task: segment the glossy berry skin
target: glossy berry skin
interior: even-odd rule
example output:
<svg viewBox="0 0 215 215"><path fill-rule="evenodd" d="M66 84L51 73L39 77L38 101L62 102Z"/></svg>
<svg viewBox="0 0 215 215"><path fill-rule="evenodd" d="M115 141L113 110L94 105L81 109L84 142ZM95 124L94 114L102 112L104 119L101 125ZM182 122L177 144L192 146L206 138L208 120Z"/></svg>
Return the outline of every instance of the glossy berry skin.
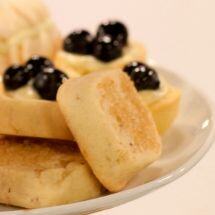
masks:
<svg viewBox="0 0 215 215"><path fill-rule="evenodd" d="M123 52L122 46L118 41L114 40L112 40L112 38L106 35L106 36L101 37L96 39L94 43L94 46L93 53L96 58L104 62L109 62L120 57L122 54L122 50Z"/></svg>
<svg viewBox="0 0 215 215"><path fill-rule="evenodd" d="M89 32L85 30L81 30L73 32L65 38L63 46L64 50L67 52L79 54L86 54L84 55L91 54L92 52L92 48L93 38Z"/></svg>
<svg viewBox="0 0 215 215"><path fill-rule="evenodd" d="M6 90L15 90L27 84L31 77L29 73L30 72L26 72L23 66L14 65L10 67L9 67L5 72L3 76L3 82Z"/></svg>
<svg viewBox="0 0 215 215"><path fill-rule="evenodd" d="M50 100L56 100L56 97L57 91L60 86L63 82L63 80L67 78L67 75L62 72L59 70L52 68L45 68L44 71L38 74L37 75L34 80L33 85L34 88L43 99Z"/></svg>
<svg viewBox="0 0 215 215"><path fill-rule="evenodd" d="M116 40L122 44L122 46L123 46L127 45L128 39L128 31L126 27L123 23L116 21L109 21L109 22L102 24L98 27L97 34L97 36L98 38L103 36L105 35L109 35L114 40Z"/></svg>
<svg viewBox="0 0 215 215"><path fill-rule="evenodd" d="M25 66L25 70L30 73L32 77L35 77L38 73L42 72L44 68L49 67L54 67L53 63L48 59L44 57L36 55L35 55L31 57L27 62Z"/></svg>
<svg viewBox="0 0 215 215"><path fill-rule="evenodd" d="M156 71L152 68L145 64L140 62L135 61L130 63L124 67L124 71L128 74L133 81L137 90L139 91L148 89L149 90L155 90L159 88L160 84L159 78Z"/></svg>

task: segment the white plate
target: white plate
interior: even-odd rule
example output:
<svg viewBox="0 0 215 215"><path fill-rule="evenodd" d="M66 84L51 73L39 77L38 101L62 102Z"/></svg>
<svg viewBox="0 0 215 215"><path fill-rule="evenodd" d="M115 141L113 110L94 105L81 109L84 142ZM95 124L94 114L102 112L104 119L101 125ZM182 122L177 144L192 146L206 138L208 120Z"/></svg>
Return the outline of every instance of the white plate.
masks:
<svg viewBox="0 0 215 215"><path fill-rule="evenodd" d="M148 193L177 179L188 171L202 158L209 148L215 137L214 126L215 121L213 107L206 97L202 93L195 89L188 83L173 73L165 69L159 68L158 69L166 78L170 82L181 89L183 94L182 98L180 114L177 119L174 125L163 138L164 150L161 159L151 165L134 178L124 191L117 193L90 200L67 205L31 210L25 210L4 206L0 206L0 214L14 215L25 214L46 214L59 215L57 214L65 215L84 214L93 212L113 207L132 200Z"/></svg>

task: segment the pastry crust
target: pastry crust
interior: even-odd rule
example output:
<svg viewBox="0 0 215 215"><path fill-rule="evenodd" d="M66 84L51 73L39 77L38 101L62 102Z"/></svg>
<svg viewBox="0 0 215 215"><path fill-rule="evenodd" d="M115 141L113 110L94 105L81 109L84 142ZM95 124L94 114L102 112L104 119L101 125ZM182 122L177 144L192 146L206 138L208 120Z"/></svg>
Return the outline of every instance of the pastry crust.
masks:
<svg viewBox="0 0 215 215"><path fill-rule="evenodd" d="M60 88L57 96L57 100L64 116L75 138L84 157L87 161L98 179L110 191L115 192L121 190L136 173L149 164L159 158L161 151L161 141L151 114L140 98L133 84L125 73L118 71L107 71L94 73L75 79L66 81Z"/></svg>
<svg viewBox="0 0 215 215"><path fill-rule="evenodd" d="M181 94L180 90L171 86L170 85L168 91L165 96L158 100L150 104L148 104L148 106L151 112L156 123L157 128L160 134L164 134L171 126L175 120L178 114L179 110Z"/></svg>
<svg viewBox="0 0 215 215"><path fill-rule="evenodd" d="M35 208L52 206L80 201L97 197L101 195L101 189L102 187L84 160L77 148L70 142L48 141L49 140L5 137L0 137L0 203L29 208Z"/></svg>
<svg viewBox="0 0 215 215"><path fill-rule="evenodd" d="M1 0L0 7L0 69L1 67L0 73L2 73L9 65L14 64L18 64L23 63L35 54L41 55L52 59L57 51L61 45L61 37L59 32L57 28L50 18L49 14L44 4L39 0L18 0Z"/></svg>
<svg viewBox="0 0 215 215"><path fill-rule="evenodd" d="M0 101L1 105L0 110L0 117L1 121L0 128L0 134L20 136L36 137L56 139L71 140L73 139L72 135L68 128L56 102L46 101L47 100L29 99L14 99L4 95L0 93Z"/></svg>

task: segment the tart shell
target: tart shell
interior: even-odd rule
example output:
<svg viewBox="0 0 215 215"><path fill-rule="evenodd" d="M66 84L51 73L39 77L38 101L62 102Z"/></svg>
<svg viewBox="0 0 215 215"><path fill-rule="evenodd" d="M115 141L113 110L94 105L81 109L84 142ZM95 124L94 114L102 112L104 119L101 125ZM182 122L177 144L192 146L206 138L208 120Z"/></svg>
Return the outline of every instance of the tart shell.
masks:
<svg viewBox="0 0 215 215"><path fill-rule="evenodd" d="M180 101L181 94L180 90L171 86L170 86L168 91L166 95L160 99L148 105L149 108L152 113L152 114L157 126L157 128L160 134L164 134L170 127L173 123L177 116L179 111Z"/></svg>
<svg viewBox="0 0 215 215"><path fill-rule="evenodd" d="M73 138L71 133L68 128L62 115L59 109L57 102L47 101L48 100L28 99L14 99L4 94L3 88L1 85L0 102L1 103L0 110L0 117L1 121L0 128L0 134L8 135L23 136L34 137L47 138L68 140L72 140Z"/></svg>

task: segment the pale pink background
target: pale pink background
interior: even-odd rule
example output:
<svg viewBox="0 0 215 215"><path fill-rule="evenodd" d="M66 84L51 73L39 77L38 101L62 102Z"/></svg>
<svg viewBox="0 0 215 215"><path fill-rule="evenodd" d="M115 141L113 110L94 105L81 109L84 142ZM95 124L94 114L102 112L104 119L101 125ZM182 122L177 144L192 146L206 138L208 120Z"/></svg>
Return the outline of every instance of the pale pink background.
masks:
<svg viewBox="0 0 215 215"><path fill-rule="evenodd" d="M215 101L215 0L123 0L108 0L104 1L100 0L45 0L50 8L56 21L64 33L68 32L76 28L88 28L93 30L97 24L104 20L111 18L115 18L125 21L128 25L131 33L131 37L141 41L146 45L150 56L163 65L172 69L179 73L190 81L204 90ZM215 148L214 146L201 162L190 172L173 183L139 199L121 206L102 212L97 213L97 215L140 215L144 214L157 215L215 215Z"/></svg>

